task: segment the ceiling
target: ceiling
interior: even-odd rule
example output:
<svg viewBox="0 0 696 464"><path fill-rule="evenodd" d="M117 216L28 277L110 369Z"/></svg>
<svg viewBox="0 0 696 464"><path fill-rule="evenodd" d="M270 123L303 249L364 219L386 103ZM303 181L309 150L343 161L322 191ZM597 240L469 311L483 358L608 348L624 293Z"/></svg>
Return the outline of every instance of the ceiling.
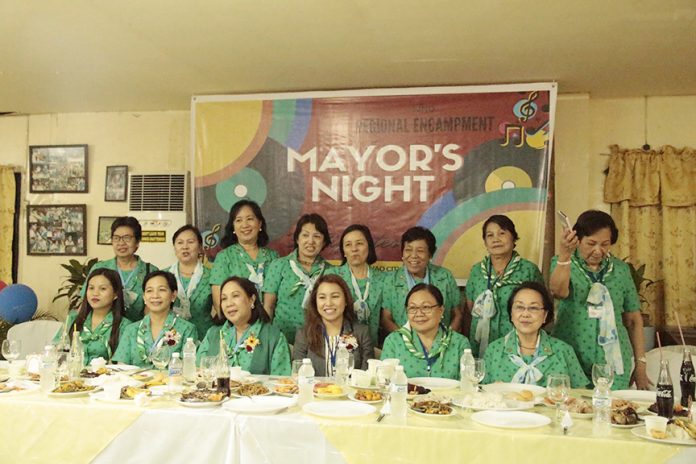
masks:
<svg viewBox="0 0 696 464"><path fill-rule="evenodd" d="M0 112L34 113L104 111L188 110L192 95L392 87L557 81L560 93L587 93L599 97L696 95L696 0L532 0L198 0L0 0Z"/></svg>

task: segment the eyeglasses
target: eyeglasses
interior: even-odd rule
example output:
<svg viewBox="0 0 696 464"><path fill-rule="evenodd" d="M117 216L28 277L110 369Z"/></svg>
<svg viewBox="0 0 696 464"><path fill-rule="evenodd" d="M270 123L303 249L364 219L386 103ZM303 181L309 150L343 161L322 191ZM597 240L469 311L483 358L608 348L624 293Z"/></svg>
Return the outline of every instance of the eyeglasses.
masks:
<svg viewBox="0 0 696 464"><path fill-rule="evenodd" d="M434 310L438 309L441 306L437 305L425 305L421 306L409 306L405 309L409 315L414 315L420 312L427 316L432 314Z"/></svg>
<svg viewBox="0 0 696 464"><path fill-rule="evenodd" d="M512 306L512 311L519 313L526 311L530 312L532 314L537 314L540 312L545 310L545 308L544 307L536 306L532 306L526 307L522 305L517 305L517 304Z"/></svg>
<svg viewBox="0 0 696 464"><path fill-rule="evenodd" d="M112 243L116 243L121 242L128 244L132 243L135 238L133 235L126 235L122 236L116 235L112 235L111 240L112 238Z"/></svg>

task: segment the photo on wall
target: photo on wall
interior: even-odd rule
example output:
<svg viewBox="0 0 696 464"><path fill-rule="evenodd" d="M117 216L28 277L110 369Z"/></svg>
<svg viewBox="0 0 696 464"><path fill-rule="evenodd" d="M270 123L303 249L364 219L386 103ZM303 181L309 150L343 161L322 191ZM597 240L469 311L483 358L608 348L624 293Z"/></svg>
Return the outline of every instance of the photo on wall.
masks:
<svg viewBox="0 0 696 464"><path fill-rule="evenodd" d="M77 205L29 205L27 216L27 255L86 255L86 204Z"/></svg>
<svg viewBox="0 0 696 464"><path fill-rule="evenodd" d="M100 216L98 222L98 234L97 243L100 245L111 245L111 226L113 222L118 217L112 216Z"/></svg>
<svg viewBox="0 0 696 464"><path fill-rule="evenodd" d="M87 156L88 150L87 145L58 145L54 146L30 146L30 193L88 193L88 160Z"/></svg>
<svg viewBox="0 0 696 464"><path fill-rule="evenodd" d="M128 166L123 165L119 166L107 166L106 170L105 191L105 201L112 202L123 202L127 201L128 177Z"/></svg>

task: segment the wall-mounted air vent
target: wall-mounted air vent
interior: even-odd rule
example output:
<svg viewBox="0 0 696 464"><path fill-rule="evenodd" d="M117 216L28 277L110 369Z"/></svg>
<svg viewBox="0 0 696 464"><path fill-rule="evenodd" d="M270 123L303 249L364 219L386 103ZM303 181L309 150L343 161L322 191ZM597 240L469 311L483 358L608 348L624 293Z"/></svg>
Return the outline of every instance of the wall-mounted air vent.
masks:
<svg viewBox="0 0 696 464"><path fill-rule="evenodd" d="M129 211L185 211L188 186L187 178L187 174L131 174L129 186Z"/></svg>

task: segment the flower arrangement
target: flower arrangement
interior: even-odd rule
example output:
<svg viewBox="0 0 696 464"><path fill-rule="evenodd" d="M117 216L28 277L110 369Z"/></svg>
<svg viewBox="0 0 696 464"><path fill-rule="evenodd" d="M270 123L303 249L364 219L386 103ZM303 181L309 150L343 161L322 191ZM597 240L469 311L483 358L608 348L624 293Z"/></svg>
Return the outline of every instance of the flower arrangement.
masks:
<svg viewBox="0 0 696 464"><path fill-rule="evenodd" d="M176 329L172 328L172 329L166 332L163 336L163 343L169 346L174 346L178 344L181 340L181 334L176 331Z"/></svg>
<svg viewBox="0 0 696 464"><path fill-rule="evenodd" d="M346 345L346 349L350 352L352 352L358 347L358 343L356 337L352 334L342 334L340 338L339 343L342 343Z"/></svg>
<svg viewBox="0 0 696 464"><path fill-rule="evenodd" d="M245 350L249 353L253 353L254 349L260 344L260 341L252 332L246 339L243 346Z"/></svg>

